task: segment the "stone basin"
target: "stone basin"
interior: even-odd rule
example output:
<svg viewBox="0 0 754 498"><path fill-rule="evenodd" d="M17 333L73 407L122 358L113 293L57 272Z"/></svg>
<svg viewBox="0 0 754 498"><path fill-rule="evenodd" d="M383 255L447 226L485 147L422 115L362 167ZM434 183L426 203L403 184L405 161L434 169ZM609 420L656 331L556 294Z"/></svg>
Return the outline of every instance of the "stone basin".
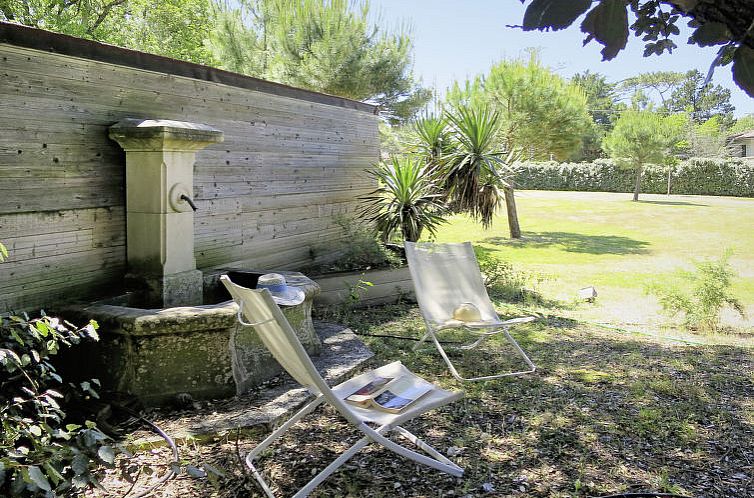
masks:
<svg viewBox="0 0 754 498"><path fill-rule="evenodd" d="M238 307L230 298L218 278L227 272L235 282L253 289L259 276L268 272L251 270L223 270L204 274L204 299L207 304L159 309L145 309L134 305L135 297L131 294L68 309L65 315L79 322L94 319L99 323L100 341L88 347L86 365L77 364L77 370L101 381L104 389L124 393L135 397L146 406L155 406L193 399L214 399L241 394L280 373L281 368L261 342L252 327L239 324L236 318ZM321 343L314 330L311 317L313 297L319 292L319 286L301 273L279 272L285 275L288 284L302 288L307 298L297 306L283 307L283 312L310 355L320 354Z"/></svg>

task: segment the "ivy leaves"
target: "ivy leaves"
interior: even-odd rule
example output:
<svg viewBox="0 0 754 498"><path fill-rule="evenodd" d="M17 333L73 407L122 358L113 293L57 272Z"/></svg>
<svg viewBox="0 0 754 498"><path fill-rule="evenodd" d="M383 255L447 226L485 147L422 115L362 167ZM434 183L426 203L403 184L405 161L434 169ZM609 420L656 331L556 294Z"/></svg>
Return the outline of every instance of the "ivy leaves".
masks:
<svg viewBox="0 0 754 498"><path fill-rule="evenodd" d="M92 322L84 328L77 328L56 318L45 317L33 320L23 317L0 318L0 496L60 496L70 491L72 487L81 488L98 483L90 469L95 465L112 465L118 450L108 445L109 438L99 430L94 422L86 421L81 425L68 423L64 407L76 397L98 397L94 386L100 387L97 380L65 384L50 360L62 347L76 344L87 338L96 339L96 323Z"/></svg>
<svg viewBox="0 0 754 498"><path fill-rule="evenodd" d="M705 47L723 45L710 68L706 83L710 80L715 67L732 63L733 80L750 96L754 96L754 9L744 12L735 9L732 2L712 2L701 0L670 1L666 0L600 0L593 2L585 0L532 0L526 8L522 27L525 31L536 30L544 31L565 29L573 24L581 15L586 14L580 26L585 35L584 44L594 40L603 45L602 54L604 60L612 60L626 45L630 30L645 42L644 56L671 53L677 46L671 37L681 34L677 24L682 17L690 18L689 26L695 29L687 43ZM637 20L629 26L628 8L630 8ZM740 29L742 25L750 28Z"/></svg>

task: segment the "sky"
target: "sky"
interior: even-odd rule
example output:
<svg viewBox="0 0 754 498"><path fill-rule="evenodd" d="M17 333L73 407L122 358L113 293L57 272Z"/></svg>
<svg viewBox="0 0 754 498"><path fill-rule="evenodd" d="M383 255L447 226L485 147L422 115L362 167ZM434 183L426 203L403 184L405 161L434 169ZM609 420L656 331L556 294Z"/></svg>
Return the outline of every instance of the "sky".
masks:
<svg viewBox="0 0 754 498"><path fill-rule="evenodd" d="M604 74L609 82L616 82L643 72L700 70L705 75L716 54L716 47L703 48L686 44L688 33L683 22L678 21L683 33L674 40L678 46L672 53L659 56L643 57L644 42L630 34L627 46L613 61L602 62L601 45L593 41L582 48L583 35L578 28L580 18L568 29L556 32L525 32L520 29L505 27L522 23L525 8L519 0L370 0L371 13L382 18L380 24L394 28L404 24L410 26L414 43L414 73L423 80L423 85L438 88L442 93L454 81L484 73L500 59L522 57L528 47L539 48L542 61L565 78L586 70ZM730 66L716 68L713 82L731 90L731 102L736 107L735 116L754 113L754 100L737 87L732 79Z"/></svg>

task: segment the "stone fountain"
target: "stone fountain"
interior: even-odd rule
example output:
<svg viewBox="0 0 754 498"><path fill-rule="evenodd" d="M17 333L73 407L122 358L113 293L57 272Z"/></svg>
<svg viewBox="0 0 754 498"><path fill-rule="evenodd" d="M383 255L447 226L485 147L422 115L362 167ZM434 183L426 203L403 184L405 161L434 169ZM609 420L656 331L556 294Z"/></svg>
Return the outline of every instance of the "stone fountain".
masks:
<svg viewBox="0 0 754 498"><path fill-rule="evenodd" d="M127 294L69 310L77 320L95 318L100 324L101 340L89 356L89 373L102 380L104 388L132 394L146 405L161 405L186 394L195 399L222 397L239 394L279 373L280 368L250 327L240 325L236 320L237 307L219 284L219 276L229 270L215 270L205 273L197 269L194 254L194 228L193 169L196 151L223 140L223 132L206 125L164 120L126 119L110 127L110 138L119 143L126 152L127 271L126 280ZM309 353L316 355L322 349L311 319L312 299L319 291L318 285L300 273L284 272L289 284L299 286L306 293L306 300L298 306L286 307L283 311ZM235 268L232 277L242 285L253 287L263 271Z"/></svg>

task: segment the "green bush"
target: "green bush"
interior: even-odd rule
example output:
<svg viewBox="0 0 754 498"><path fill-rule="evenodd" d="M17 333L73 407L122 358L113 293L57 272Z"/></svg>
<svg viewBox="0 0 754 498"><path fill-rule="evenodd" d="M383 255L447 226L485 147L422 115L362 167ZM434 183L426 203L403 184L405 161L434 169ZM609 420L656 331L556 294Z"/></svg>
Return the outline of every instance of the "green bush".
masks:
<svg viewBox="0 0 754 498"><path fill-rule="evenodd" d="M342 230L342 239L337 242L325 244L312 249L312 257L323 262L301 270L305 273L316 274L335 272L397 267L403 264L401 257L378 240L374 229L356 220L342 216L338 216L333 220ZM343 241L347 241L344 247Z"/></svg>
<svg viewBox="0 0 754 498"><path fill-rule="evenodd" d="M599 159L591 163L524 163L517 168L516 181L518 188L537 190L594 191L611 192L632 192L634 187L634 172L617 167L613 161L608 159ZM671 193L691 195L712 195L746 197L754 197L754 165L739 159L724 160L701 158L693 158L672 166ZM649 165L645 168L642 183L642 193L662 194L667 193L668 166Z"/></svg>
<svg viewBox="0 0 754 498"><path fill-rule="evenodd" d="M94 422L74 419L65 413L66 407L90 397L98 397L94 387L99 385L97 380L66 385L52 364L50 357L58 353L61 347L74 345L87 338L97 338L96 323L92 322L84 328L76 328L55 318L45 317L33 320L19 317L0 319L0 478L0 496L25 497L75 495L75 490L98 484L90 469L97 465L113 463L116 452L108 443L109 438L99 430Z"/></svg>
<svg viewBox="0 0 754 498"><path fill-rule="evenodd" d="M720 313L726 305L737 311L741 316L745 316L743 306L731 292L732 282L736 275L728 263L729 253L718 260L703 261L695 263L696 270L691 272L685 271L679 271L679 277L686 282L683 288L658 284L653 285L648 288L649 292L657 295L660 304L665 312L672 316L683 314L684 324L688 329L706 332L715 332L719 331Z"/></svg>
<svg viewBox="0 0 754 498"><path fill-rule="evenodd" d="M510 262L491 257L480 258L480 269L484 277L485 285L491 298L511 302L521 302L539 299L537 287L545 278L538 274L516 270Z"/></svg>

